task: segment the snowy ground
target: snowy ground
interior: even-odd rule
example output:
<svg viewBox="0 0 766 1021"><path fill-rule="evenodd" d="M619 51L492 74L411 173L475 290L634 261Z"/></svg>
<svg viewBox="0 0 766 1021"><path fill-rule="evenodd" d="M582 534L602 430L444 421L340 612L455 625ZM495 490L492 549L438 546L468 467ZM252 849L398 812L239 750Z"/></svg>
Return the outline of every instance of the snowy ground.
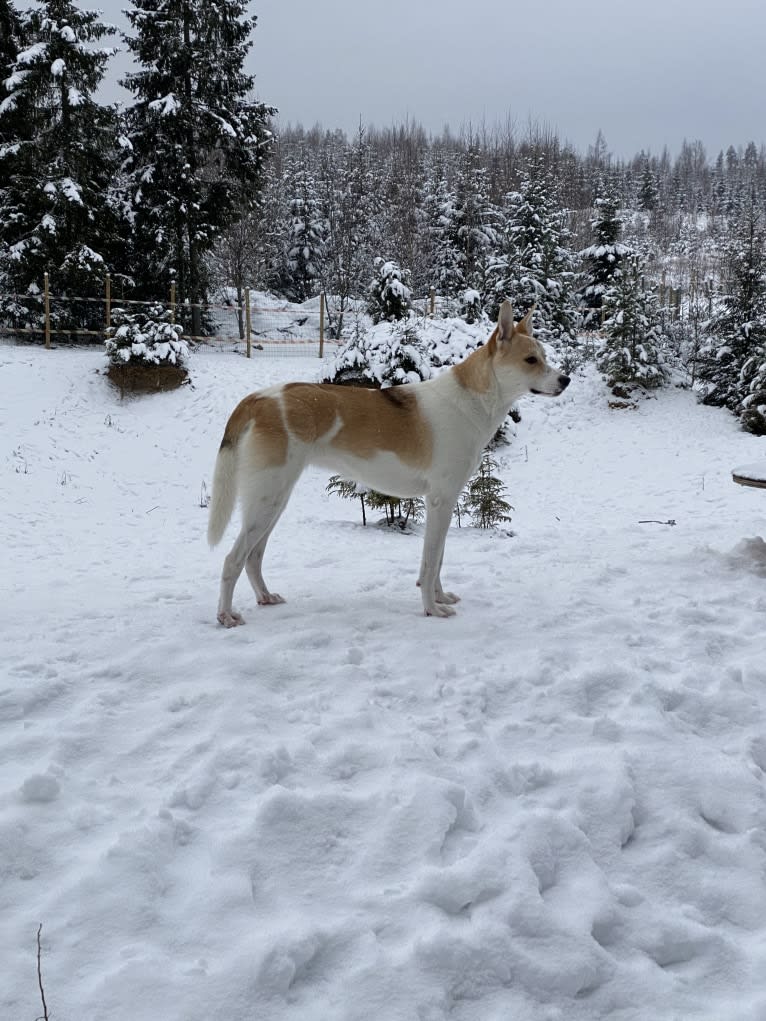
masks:
<svg viewBox="0 0 766 1021"><path fill-rule="evenodd" d="M319 471L303 478L267 553L266 581L290 602L261 610L244 581L236 594L248 626L227 632L214 622L222 550L207 551L201 498L227 414L244 393L280 379L318 377L319 360L251 361L232 355L196 355L191 390L120 403L100 373L101 353L0 347L0 521L5 544L0 702L0 1018L30 1021L41 1013L36 974L36 930L43 923L42 968L49 1009L55 1021L442 1021L574 1021L598 1019L765 1021L766 1005L766 492L734 486L729 469L766 457L766 442L741 433L730 415L697 406L689 392L671 389L631 410L611 410L596 377L576 378L560 400L526 399L517 439L501 456L516 536L452 528L443 578L464 597L452 620L425 619L415 585L420 539L362 527L356 506L326 495Z"/></svg>

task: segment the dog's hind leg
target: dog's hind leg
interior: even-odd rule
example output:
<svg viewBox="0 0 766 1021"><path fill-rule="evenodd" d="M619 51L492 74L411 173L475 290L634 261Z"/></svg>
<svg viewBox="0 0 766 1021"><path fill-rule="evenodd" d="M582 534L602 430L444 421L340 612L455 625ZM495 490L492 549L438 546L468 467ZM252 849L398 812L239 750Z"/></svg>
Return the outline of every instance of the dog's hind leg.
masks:
<svg viewBox="0 0 766 1021"><path fill-rule="evenodd" d="M440 604L454 604L460 601L460 597L455 593L444 590L441 583L441 570L443 559L443 551L444 547L442 547L442 554L439 561L439 567L437 573L434 589L435 601ZM418 578L417 587L421 587L421 580Z"/></svg>
<svg viewBox="0 0 766 1021"><path fill-rule="evenodd" d="M244 619L232 606L234 589L243 569L247 564L247 572L260 604L267 604L285 601L279 596L271 593L266 589L261 572L261 564L266 544L270 535L285 507L300 472L299 468L291 473L266 471L260 472L250 487L250 491L243 494L243 520L242 529L231 550L225 559L222 573L217 618L220 623L229 628L244 623Z"/></svg>
<svg viewBox="0 0 766 1021"><path fill-rule="evenodd" d="M441 583L441 572L444 550L444 544L443 542L441 556L439 562L439 567L437 573L435 585L435 601L440 604L454 604L460 601L460 597L455 593L444 590Z"/></svg>
<svg viewBox="0 0 766 1021"><path fill-rule="evenodd" d="M262 562L266 544L281 513L281 509L272 525L266 533L258 542L248 556L245 566L246 572L257 597L258 605L273 605L286 602L279 594L270 592L265 584L262 573Z"/></svg>

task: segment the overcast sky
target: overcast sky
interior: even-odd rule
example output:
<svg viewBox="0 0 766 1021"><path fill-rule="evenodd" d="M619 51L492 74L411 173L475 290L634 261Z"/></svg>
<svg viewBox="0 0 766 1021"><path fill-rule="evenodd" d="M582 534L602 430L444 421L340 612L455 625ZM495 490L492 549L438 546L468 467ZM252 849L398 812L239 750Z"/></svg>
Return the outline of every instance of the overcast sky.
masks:
<svg viewBox="0 0 766 1021"><path fill-rule="evenodd" d="M766 4L759 0L467 0L256 0L250 8L258 18L248 69L255 74L258 97L280 109L279 122L355 130L359 121L384 127L411 118L438 135L447 123L456 132L467 123L493 125L511 118L522 133L529 118L546 123L583 151L601 128L613 153L629 157L643 148L659 154L665 144L675 154L684 138L702 139L712 159L720 148L766 139L766 58ZM110 20L119 21L124 0L103 0L98 4ZM124 57L112 74L124 70Z"/></svg>

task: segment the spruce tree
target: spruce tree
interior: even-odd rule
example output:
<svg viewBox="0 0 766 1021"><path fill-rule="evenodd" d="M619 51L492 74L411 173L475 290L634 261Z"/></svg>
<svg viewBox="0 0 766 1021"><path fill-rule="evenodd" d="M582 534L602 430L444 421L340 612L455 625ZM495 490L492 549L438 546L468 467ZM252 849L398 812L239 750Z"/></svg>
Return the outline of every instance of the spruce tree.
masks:
<svg viewBox="0 0 766 1021"><path fill-rule="evenodd" d="M569 246L570 234L566 222L566 213L557 206L554 181L539 164L528 167L522 179L520 191L508 195L507 222L504 235L504 269L494 286L494 300L489 314L495 319L501 301L509 297L515 309L524 310L536 305L535 330L542 340L554 342L566 359L565 370L571 369L572 351L581 319L576 303L574 290L575 274L574 255Z"/></svg>
<svg viewBox="0 0 766 1021"><path fill-rule="evenodd" d="M408 285L409 273L392 260L385 260L379 257L374 260L375 274L369 289L368 310L374 324L383 321L393 322L407 318L411 307L411 292Z"/></svg>
<svg viewBox="0 0 766 1021"><path fill-rule="evenodd" d="M343 333L344 321L352 298L363 294L369 282L369 269L379 245L380 202L379 183L375 173L375 161L365 129L361 125L353 144L349 145L340 133L336 133L325 151L321 162L320 181L322 208L327 224L327 242L323 283L328 295L328 313L331 335L339 340Z"/></svg>
<svg viewBox="0 0 766 1021"><path fill-rule="evenodd" d="M8 270L11 261L9 247L13 240L13 221L18 214L14 208L15 203L11 191L11 178L15 167L19 167L18 148L30 141L30 126L27 122L23 110L19 108L11 73L17 62L18 53L25 48L21 18L13 5L7 0L0 0L0 291L13 292L16 282L9 277ZM0 300L0 312L12 321L15 301L9 297Z"/></svg>
<svg viewBox="0 0 766 1021"><path fill-rule="evenodd" d="M321 286L327 228L320 204L316 181L304 150L288 165L289 217L286 241L286 296L293 301L302 302L316 294Z"/></svg>
<svg viewBox="0 0 766 1021"><path fill-rule="evenodd" d="M594 215L591 221L594 243L579 253L585 263L584 272L586 280L582 295L585 304L591 311L590 320L594 319L600 311L604 302L604 297L620 274L620 263L630 252L629 247L619 241L622 228L622 222L618 214L618 207L615 189L611 183L600 185L598 197L594 200Z"/></svg>
<svg viewBox="0 0 766 1021"><path fill-rule="evenodd" d="M741 417L743 428L758 435L766 435L766 340L749 357L743 366L740 376L741 382L745 395L742 401L742 410Z"/></svg>
<svg viewBox="0 0 766 1021"><path fill-rule="evenodd" d="M114 218L107 198L113 167L113 142L116 131L114 111L99 105L94 98L113 49L94 45L116 30L102 22L98 12L83 10L66 0L44 0L40 7L17 17L8 5L4 20L23 37L23 47L13 56L6 46L6 54L12 58L4 82L5 97L0 106L0 168L3 182L0 188L0 288L32 299L41 291L44 273L49 272L51 291L58 296L101 297L108 250L113 244ZM103 312L96 306L68 301L52 307L53 324L60 329L103 324ZM30 299L5 309L9 320L18 324L40 324L39 302Z"/></svg>
<svg viewBox="0 0 766 1021"><path fill-rule="evenodd" d="M739 414L752 381L749 374L754 367L750 359L760 351L766 341L766 225L755 189L751 187L748 200L741 211L724 253L725 292L718 308L708 326L708 336L701 346L699 354L699 378L702 385L702 398L704 403L716 406L724 406ZM746 363L750 363L746 377L742 375Z"/></svg>
<svg viewBox="0 0 766 1021"><path fill-rule="evenodd" d="M270 134L267 126L274 109L248 98L255 80L242 70L256 19L246 16L246 4L237 0L137 0L126 13L135 34L125 39L140 69L125 76L123 83L135 96L129 112L129 137L131 152L125 168L129 171L141 275L138 282L146 296L166 293L167 282L175 275L178 301L192 303L191 330L201 332L201 314L197 304L205 300L207 284L205 257L225 228L254 205Z"/></svg>
<svg viewBox="0 0 766 1021"><path fill-rule="evenodd" d="M460 225L457 201L457 196L443 175L439 176L424 202L427 243L431 253L431 279L430 286L434 287L439 295L448 299L456 299L467 286L464 270L464 257L460 247L458 232Z"/></svg>
<svg viewBox="0 0 766 1021"><path fill-rule="evenodd" d="M602 327L605 340L597 359L597 365L610 386L627 383L652 388L659 386L666 380L668 373L663 361L661 349L665 342L654 297L645 287L644 265L639 257L634 255L622 260L621 272L605 296L604 310L606 314Z"/></svg>
<svg viewBox="0 0 766 1021"><path fill-rule="evenodd" d="M502 522L509 522L511 518L508 512L513 509L503 495L506 488L501 480L495 475L498 465L489 452L485 451L475 474L468 484L460 502L462 511L467 511L476 525L481 528L488 529Z"/></svg>
<svg viewBox="0 0 766 1021"><path fill-rule="evenodd" d="M488 283L488 271L492 261L492 253L498 241L498 231L501 221L501 215L489 198L489 184L478 147L470 145L460 165L457 190L456 216L458 224L457 231L457 245L461 260L461 267L465 287L479 291L482 296L486 294Z"/></svg>

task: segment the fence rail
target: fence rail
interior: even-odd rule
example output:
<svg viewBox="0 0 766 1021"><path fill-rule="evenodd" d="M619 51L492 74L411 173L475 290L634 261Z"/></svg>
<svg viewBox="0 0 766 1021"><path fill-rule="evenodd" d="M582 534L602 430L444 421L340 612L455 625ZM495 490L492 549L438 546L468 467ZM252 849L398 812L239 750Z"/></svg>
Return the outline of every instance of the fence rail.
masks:
<svg viewBox="0 0 766 1021"><path fill-rule="evenodd" d="M103 297L87 297L51 294L46 273L41 292L30 294L0 293L0 315L6 309L6 321L12 317L19 325L0 325L0 338L41 338L46 348L50 348L52 337L64 337L75 343L78 338L105 338L106 330L113 326L114 311L123 307L131 310L160 308L170 313L171 321L180 321L188 325L192 309L198 309L211 330L203 334L184 332L180 336L194 344L221 349L243 349L248 358L256 351L271 354L316 354L322 359L327 345L335 346L340 342L326 336L326 300L323 294L316 299L315 307L288 305L259 306L252 303L248 288L241 292L238 300L197 304L176 302L175 286L171 285L167 300L118 299L113 295L110 277L106 277ZM80 314L89 326L65 325L66 318L73 318L62 313L63 308L74 306L101 306L102 314ZM92 325L99 320L104 324L100 329Z"/></svg>

